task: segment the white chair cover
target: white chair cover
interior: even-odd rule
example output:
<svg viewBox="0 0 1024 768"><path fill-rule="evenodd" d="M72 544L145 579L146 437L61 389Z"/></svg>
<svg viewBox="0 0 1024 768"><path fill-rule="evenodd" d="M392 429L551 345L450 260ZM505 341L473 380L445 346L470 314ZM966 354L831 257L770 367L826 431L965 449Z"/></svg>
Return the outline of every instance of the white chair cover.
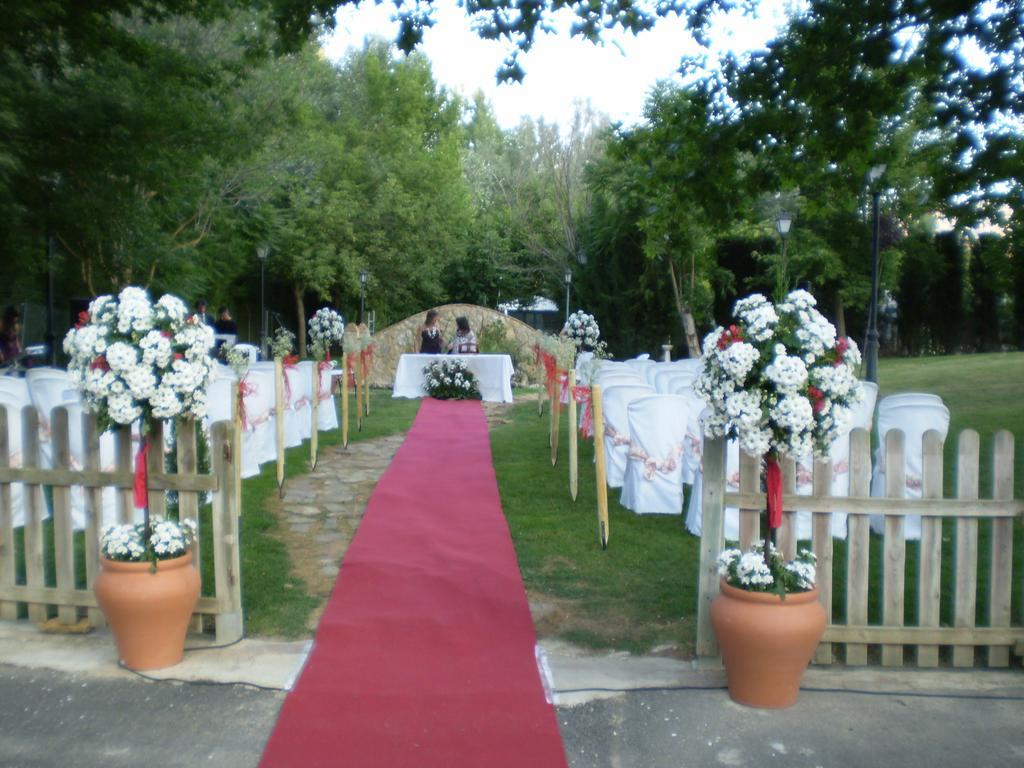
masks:
<svg viewBox="0 0 1024 768"><path fill-rule="evenodd" d="M679 375L678 372L668 369L653 369L653 381L647 382L654 386L656 390L659 394L670 394L674 392L672 385L672 381Z"/></svg>
<svg viewBox="0 0 1024 768"><path fill-rule="evenodd" d="M24 407L32 405L26 380L21 378L0 376L0 404L6 408L7 416L7 432L10 466L17 468L22 467L22 411ZM12 522L15 527L24 526L23 493L23 486L19 483L11 483Z"/></svg>
<svg viewBox="0 0 1024 768"><path fill-rule="evenodd" d="M40 466L47 468L52 467L52 442L50 422L53 408L63 405L81 402L77 390L73 389L69 378L65 372L52 369L38 369L35 376L26 377L30 397L38 412L39 420L39 428Z"/></svg>
<svg viewBox="0 0 1024 768"><path fill-rule="evenodd" d="M248 477L258 473L258 465L276 459L276 433L273 415L275 402L273 364L258 363L251 366L243 380L245 392L243 399L245 414L243 423L242 450L243 454L242 477ZM251 474L244 474L247 470L251 472L254 465L257 470Z"/></svg>
<svg viewBox="0 0 1024 768"><path fill-rule="evenodd" d="M882 498L886 496L885 459L885 436L890 429L901 429L905 436L904 449L906 473L906 485L904 498L919 499L922 492L923 436L926 431L937 430L944 441L948 433L950 417L948 408L934 396L910 397L900 395L883 398L879 404L877 420L877 433L878 443L870 493L874 497ZM905 539L920 539L920 516L906 516L904 529ZM884 531L884 516L874 516L870 517L872 530L879 532Z"/></svg>
<svg viewBox="0 0 1024 768"><path fill-rule="evenodd" d="M609 373L602 371L598 377L597 383L604 387L623 385L648 386L644 378L635 372L626 372L616 371Z"/></svg>
<svg viewBox="0 0 1024 768"><path fill-rule="evenodd" d="M319 431L328 431L337 429L339 425L336 405L332 389L332 367L318 368L320 375L320 382L318 392L319 396L317 416L317 426Z"/></svg>
<svg viewBox="0 0 1024 768"><path fill-rule="evenodd" d="M604 439L606 466L606 481L609 487L621 487L623 483L628 451L630 443L630 435L626 409L629 403L637 398L655 394L653 388L643 385L618 385L602 390L602 410L604 425Z"/></svg>
<svg viewBox="0 0 1024 768"><path fill-rule="evenodd" d="M311 404L314 393L313 386L315 374L315 362L307 360L298 363L296 367L299 381L298 390L293 387L292 400L292 405L295 416L298 420L299 431L303 440L309 439L312 432L312 421Z"/></svg>
<svg viewBox="0 0 1024 768"><path fill-rule="evenodd" d="M702 498L703 475L702 464L696 471L687 507L686 526L689 531L695 535L700 536L702 529L702 512L701 508ZM739 491L739 463L740 457L738 441L730 439L726 443L726 460L725 464L726 478L726 492L734 493ZM735 507L726 507L724 511L724 539L731 541L739 541L739 510Z"/></svg>
<svg viewBox="0 0 1024 768"><path fill-rule="evenodd" d="M635 371L639 375L646 380L646 373L649 367L657 365L656 361L650 359L646 354L641 357L624 361L626 365Z"/></svg>
<svg viewBox="0 0 1024 768"><path fill-rule="evenodd" d="M673 395L655 395L634 399L627 407L627 418L631 438L621 497L622 505L638 514L681 514L683 501L682 469L689 410L689 404L685 398Z"/></svg>

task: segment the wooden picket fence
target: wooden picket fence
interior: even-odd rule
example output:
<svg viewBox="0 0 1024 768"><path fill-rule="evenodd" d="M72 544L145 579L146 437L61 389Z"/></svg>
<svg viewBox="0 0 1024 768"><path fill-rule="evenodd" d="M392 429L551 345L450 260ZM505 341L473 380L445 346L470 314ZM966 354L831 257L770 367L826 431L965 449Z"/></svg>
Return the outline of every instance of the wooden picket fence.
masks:
<svg viewBox="0 0 1024 768"><path fill-rule="evenodd" d="M116 429L116 467L105 472L100 465L100 440L94 415L82 413L82 468L73 468L67 408L54 408L48 426L51 442L52 468L40 468L40 417L31 405L12 417L22 419L22 439L20 467L12 466L11 456L20 447L8 445L8 409L0 405L0 618L13 620L25 613L30 621L41 622L55 615L60 623L73 624L85 616L94 627L105 623L91 588L99 568L99 522L103 487L117 488L117 522L133 522L133 447L130 429ZM200 521L201 496L212 493L212 537L205 538L201 527L193 556L198 567L202 561L201 542L212 541L213 557L212 589L207 575L192 624L193 631L204 630L203 617L212 617L218 643L239 640L243 632L239 556L239 508L235 427L230 421L212 424L210 444L211 474L198 472L196 423L180 421L175 425L177 470L171 474L164 470L163 427L159 424L150 436L152 448L148 453L148 498L151 514L165 515L168 491L177 492L179 518ZM86 522L84 542L85 586L76 584L75 546L71 510L71 489L77 486L84 490ZM22 483L24 522L23 548L24 583L17 583L15 533L13 526L12 483ZM51 489L53 552L48 554L43 522L48 510L43 488ZM47 585L44 563L49 554L54 565L56 585Z"/></svg>
<svg viewBox="0 0 1024 768"><path fill-rule="evenodd" d="M831 497L832 463L815 462L812 496L796 496L793 461L783 462L784 518L777 542L787 560L796 554L796 509L813 512L812 548L818 559L818 588L829 621L814 662L829 665L840 650L846 665L867 665L870 647L877 646L882 666L903 666L907 647L915 649L917 667L938 667L941 647L951 646L950 664L955 667L975 666L975 648L985 648L988 667L1007 667L1012 653L1024 656L1024 627L1020 617L1011 617L1014 527L1024 518L1024 502L1014 499L1014 437L1004 430L995 435L991 499L979 499L979 435L971 429L962 431L958 443L956 498L943 498L943 442L938 432L925 432L923 443L922 499L905 500L904 433L895 429L886 434L886 499L870 498L871 462L869 433L859 428L850 435L850 497ZM721 439L705 441L697 653L707 658L718 654L709 616L710 603L720 590L716 559L723 546L724 508L739 508L741 549L760 539L760 513L764 506L759 458L741 453L739 493L725 493L725 444ZM907 545L903 531L906 517L921 516L916 584L906 585ZM953 521L955 544L952 592L942 589L943 518ZM831 517L838 512L848 513L845 562L835 562ZM976 626L979 567L984 557L988 568L988 626ZM833 577L836 567L845 570L845 624L833 621ZM880 565L871 561L870 515L884 515ZM869 623L869 598L876 585L870 574L881 569L881 624ZM979 520L991 519L990 552L978 552ZM917 624L909 625L904 621L909 597L917 600ZM952 626L940 625L942 601L952 601Z"/></svg>

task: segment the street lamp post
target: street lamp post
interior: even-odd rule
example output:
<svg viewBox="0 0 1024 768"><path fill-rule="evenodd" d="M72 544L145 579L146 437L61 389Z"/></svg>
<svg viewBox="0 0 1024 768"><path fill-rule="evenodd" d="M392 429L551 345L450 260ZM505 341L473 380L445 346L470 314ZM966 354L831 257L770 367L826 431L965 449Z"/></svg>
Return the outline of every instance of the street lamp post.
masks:
<svg viewBox="0 0 1024 768"><path fill-rule="evenodd" d="M269 252L268 246L262 244L257 247L256 253L260 264L260 346L263 359L267 359L268 353L267 317L265 306L265 267Z"/></svg>
<svg viewBox="0 0 1024 768"><path fill-rule="evenodd" d="M880 191L876 183L882 176L886 169L885 163L872 167L867 174L867 180L872 196L872 243L871 288L865 349L865 380L877 383L877 368L879 348L879 336L877 324L877 312L880 269L879 238L880 227L879 212Z"/></svg>
<svg viewBox="0 0 1024 768"><path fill-rule="evenodd" d="M570 310L570 296L572 277L571 269L567 267L564 274L564 278L566 289L566 305L565 309L566 315L566 323L568 323Z"/></svg>
<svg viewBox="0 0 1024 768"><path fill-rule="evenodd" d="M782 249L780 265L777 271L776 287L777 299L780 300L785 296L788 286L786 251L787 242L793 221L793 215L785 211L780 211L777 215L775 223L775 227L782 241Z"/></svg>
<svg viewBox="0 0 1024 768"><path fill-rule="evenodd" d="M365 295L369 272L365 267L359 271L360 291L360 323L364 323Z"/></svg>

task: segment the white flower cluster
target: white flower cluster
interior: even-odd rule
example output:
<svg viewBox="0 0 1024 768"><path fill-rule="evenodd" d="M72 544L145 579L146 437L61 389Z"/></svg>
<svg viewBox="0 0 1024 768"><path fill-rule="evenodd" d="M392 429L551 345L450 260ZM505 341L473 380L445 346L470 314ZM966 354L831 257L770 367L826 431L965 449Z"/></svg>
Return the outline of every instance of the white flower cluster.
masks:
<svg viewBox="0 0 1024 768"><path fill-rule="evenodd" d="M273 358L278 359L283 358L291 354L294 347L295 338L295 334L282 326L278 328L270 342L270 350Z"/></svg>
<svg viewBox="0 0 1024 768"><path fill-rule="evenodd" d="M807 549L800 550L796 558L784 563L781 553L772 544L769 559L765 560L763 546L758 544L745 553L736 548L730 548L722 551L717 561L718 575L731 586L750 591L784 593L808 591L814 588L816 576L816 556Z"/></svg>
<svg viewBox="0 0 1024 768"><path fill-rule="evenodd" d="M594 347L598 344L600 336L600 329L593 315L579 310L570 315L564 327L565 335L572 340L578 348L585 346Z"/></svg>
<svg viewBox="0 0 1024 768"><path fill-rule="evenodd" d="M324 307L318 310L308 322L309 335L317 357L322 357L330 351L331 347L342 343L344 337L345 325L343 317L333 309Z"/></svg>
<svg viewBox="0 0 1024 768"><path fill-rule="evenodd" d="M207 413L206 390L213 374L214 364L208 353L213 343L213 329L190 317L185 304L175 296L165 295L154 304L142 288L127 287L117 297L101 296L93 301L64 339L63 347L69 358L68 370L73 383L82 393L88 409L99 414L102 425L131 423L139 419L202 418Z"/></svg>
<svg viewBox="0 0 1024 768"><path fill-rule="evenodd" d="M228 365L235 374L239 381L243 379L248 371L251 358L247 351L238 348L238 346L232 344L227 347L226 354L226 360Z"/></svg>
<svg viewBox="0 0 1024 768"><path fill-rule="evenodd" d="M479 399L480 395L477 381L475 376L464 360L458 358L437 360L424 367L424 386L430 396L440 399Z"/></svg>
<svg viewBox="0 0 1024 768"><path fill-rule="evenodd" d="M759 293L736 302L733 325L717 328L704 339L703 370L695 386L711 409L704 426L708 435L736 437L744 451L757 455L773 451L794 456L824 455L841 430L848 425L850 409L862 396L855 370L861 359L854 341L837 337L834 327L816 310L814 296L801 289L790 294L776 307Z"/></svg>
<svg viewBox="0 0 1024 768"><path fill-rule="evenodd" d="M196 525L193 520L187 519L180 522L165 519L155 518L151 522L149 548L156 560L173 558L185 553L196 539ZM142 561L146 557L145 527L143 523L111 525L104 529L100 541L101 554L110 560L130 562Z"/></svg>

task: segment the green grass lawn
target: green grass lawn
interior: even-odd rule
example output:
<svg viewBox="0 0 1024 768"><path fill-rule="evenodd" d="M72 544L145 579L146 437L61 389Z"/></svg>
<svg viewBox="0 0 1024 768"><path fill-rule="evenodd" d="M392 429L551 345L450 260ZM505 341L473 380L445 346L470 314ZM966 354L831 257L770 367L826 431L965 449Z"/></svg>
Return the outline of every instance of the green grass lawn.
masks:
<svg viewBox="0 0 1024 768"><path fill-rule="evenodd" d="M492 448L502 496L527 590L535 598L555 607L550 616L540 621L539 631L592 647L644 652L663 643L675 644L684 655L692 651L695 634L699 540L685 532L681 517L637 516L617 504L618 492L610 490L610 545L602 552L597 539L596 506L591 442L580 443L580 492L576 503L568 495L566 434L564 417L558 468L550 467L546 417L538 419L535 402L520 402L511 411L508 424L492 432ZM956 436L963 428L976 428L982 440L981 496L990 495L991 437L997 429L1007 429L1024 438L1024 353L880 361L881 396L902 391L929 391L940 395L951 409L952 423L946 449L946 496L954 496ZM945 522L946 549L943 577L943 620L951 620L954 522ZM983 521L979 538L979 623L987 621L987 582L988 525ZM1021 584L1024 571L1024 530L1016 526L1013 616L1021 624ZM872 621L880 620L881 580L881 537L872 537ZM908 624L916 621L917 544L907 543ZM845 543L836 540L835 613L843 616L845 557ZM1024 497L1024 447L1017 447L1015 481L1016 497Z"/></svg>

